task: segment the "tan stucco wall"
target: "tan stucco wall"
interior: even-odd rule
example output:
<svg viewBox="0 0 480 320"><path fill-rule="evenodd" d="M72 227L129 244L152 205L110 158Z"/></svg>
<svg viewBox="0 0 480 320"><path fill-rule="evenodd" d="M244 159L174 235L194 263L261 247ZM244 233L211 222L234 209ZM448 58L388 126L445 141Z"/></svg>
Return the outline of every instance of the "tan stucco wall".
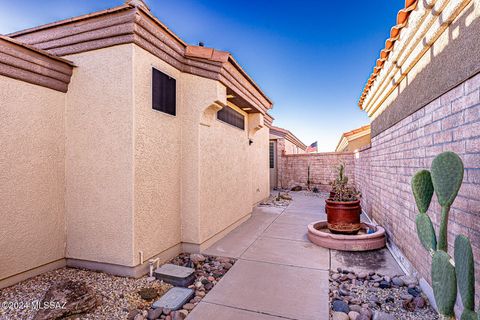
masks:
<svg viewBox="0 0 480 320"><path fill-rule="evenodd" d="M251 197L249 161L249 150L247 130L242 130L218 120L214 120L211 127L202 127L200 131L200 219L201 241L205 241L210 237L236 221L251 211Z"/></svg>
<svg viewBox="0 0 480 320"><path fill-rule="evenodd" d="M252 195L252 204L256 204L269 196L270 190L269 145L269 129L265 126L258 131L250 138L253 140L253 144L249 147L250 153L249 159L251 171Z"/></svg>
<svg viewBox="0 0 480 320"><path fill-rule="evenodd" d="M251 213L253 204L267 197L269 192L268 146L269 141L268 128L262 128L251 137L253 144L249 146L249 117L241 109L230 105L245 116L245 124L246 130L242 130L218 120L213 121L210 127L201 126L200 134L200 241L203 242L242 218Z"/></svg>
<svg viewBox="0 0 480 320"><path fill-rule="evenodd" d="M65 181L64 170L64 112L65 94L60 92L9 78L0 76L0 209L2 221L0 225L0 280L63 258L65 249L64 186Z"/></svg>
<svg viewBox="0 0 480 320"><path fill-rule="evenodd" d="M134 46L134 90L135 114L134 118L135 136L135 150L134 225L135 253L142 251L145 259L152 257L181 242L181 192L180 186L181 160L181 112L187 107L182 98L183 81L181 72L139 47ZM177 91L177 117L152 109L152 66L176 79Z"/></svg>
<svg viewBox="0 0 480 320"><path fill-rule="evenodd" d="M260 114L248 115L238 107L232 106L246 116L245 131L216 120L216 112L227 105L226 87L217 81L180 72L136 45L128 44L66 56L76 64L67 95L1 77L2 111L2 164L14 171L2 170L2 207L7 208L7 219L14 221L6 226L1 239L5 254L0 267L0 278L31 269L58 260L71 265L137 275L139 268L118 269L119 266L136 267L141 263L140 251L144 260L160 255L167 259L180 250L182 243L197 251L201 245L228 230L250 214L253 205L269 195L268 143L269 135ZM153 110L151 104L152 66L177 79L177 116L172 116ZM255 142L249 146L249 137Z"/></svg>
<svg viewBox="0 0 480 320"><path fill-rule="evenodd" d="M124 265L134 265L133 248L133 157L134 153L133 142L133 45L129 44L66 56L78 66L74 71L67 95L65 131L66 129L66 193L65 197L67 229L67 248L66 257L78 259Z"/></svg>

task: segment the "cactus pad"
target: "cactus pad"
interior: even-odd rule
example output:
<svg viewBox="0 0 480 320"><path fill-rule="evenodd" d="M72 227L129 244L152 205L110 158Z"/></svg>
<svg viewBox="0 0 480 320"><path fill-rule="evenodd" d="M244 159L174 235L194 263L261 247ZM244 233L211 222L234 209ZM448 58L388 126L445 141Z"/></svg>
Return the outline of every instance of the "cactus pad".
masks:
<svg viewBox="0 0 480 320"><path fill-rule="evenodd" d="M475 280L474 261L472 249L469 239L462 235L458 235L455 240L455 249L454 253L456 274L458 286L465 309L471 310L473 313L475 306Z"/></svg>
<svg viewBox="0 0 480 320"><path fill-rule="evenodd" d="M454 266L450 262L450 257L445 251L435 251L432 261L432 268L431 273L433 290L439 313L446 316L453 316L457 293L457 287L455 270Z"/></svg>
<svg viewBox="0 0 480 320"><path fill-rule="evenodd" d="M477 313L471 310L465 309L462 314L460 319L463 320L478 320L478 316Z"/></svg>
<svg viewBox="0 0 480 320"><path fill-rule="evenodd" d="M437 242L434 228L430 218L426 213L421 213L417 215L416 221L417 233L420 240L423 246L429 251L433 250L433 251L437 250Z"/></svg>
<svg viewBox="0 0 480 320"><path fill-rule="evenodd" d="M422 170L417 172L412 179L411 184L414 196L418 209L420 213L426 213L428 209L434 192L434 188L432 183L430 171L426 170Z"/></svg>
<svg viewBox="0 0 480 320"><path fill-rule="evenodd" d="M450 207L454 201L462 184L464 171L463 163L459 156L452 152L447 151L440 154L433 160L431 170L431 175L433 186L439 202L442 207Z"/></svg>

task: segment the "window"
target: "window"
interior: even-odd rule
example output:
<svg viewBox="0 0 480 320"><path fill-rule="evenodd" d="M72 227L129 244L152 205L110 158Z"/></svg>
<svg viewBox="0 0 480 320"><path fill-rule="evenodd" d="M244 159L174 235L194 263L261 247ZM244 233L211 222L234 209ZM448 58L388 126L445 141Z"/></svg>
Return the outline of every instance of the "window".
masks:
<svg viewBox="0 0 480 320"><path fill-rule="evenodd" d="M217 112L217 119L234 126L240 129L244 130L245 128L244 120L244 116L230 107L225 107L223 108Z"/></svg>
<svg viewBox="0 0 480 320"><path fill-rule="evenodd" d="M154 68L152 68L152 109L160 111L172 115L176 116L176 80Z"/></svg>
<svg viewBox="0 0 480 320"><path fill-rule="evenodd" d="M275 142L270 142L269 147L269 159L270 169L276 168L275 167Z"/></svg>

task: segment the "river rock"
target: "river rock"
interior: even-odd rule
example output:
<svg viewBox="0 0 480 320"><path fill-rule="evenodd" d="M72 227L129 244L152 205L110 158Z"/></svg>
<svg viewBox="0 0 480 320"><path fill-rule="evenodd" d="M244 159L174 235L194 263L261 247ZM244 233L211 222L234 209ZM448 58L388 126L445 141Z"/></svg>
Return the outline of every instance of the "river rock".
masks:
<svg viewBox="0 0 480 320"><path fill-rule="evenodd" d="M332 305L332 307L333 311L340 312L344 312L342 313L348 314L349 311L350 313L350 309L348 305L348 304L343 301L339 300L335 300Z"/></svg>
<svg viewBox="0 0 480 320"><path fill-rule="evenodd" d="M333 312L332 316L332 320L348 320L350 319L348 314L347 314L343 312Z"/></svg>

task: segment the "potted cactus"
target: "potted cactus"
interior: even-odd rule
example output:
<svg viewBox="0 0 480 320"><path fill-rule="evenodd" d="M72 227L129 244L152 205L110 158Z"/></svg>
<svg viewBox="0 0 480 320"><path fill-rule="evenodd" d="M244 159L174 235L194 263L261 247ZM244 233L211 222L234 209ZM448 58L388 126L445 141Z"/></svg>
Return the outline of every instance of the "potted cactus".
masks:
<svg viewBox="0 0 480 320"><path fill-rule="evenodd" d="M437 306L442 319L455 319L454 309L457 296L457 286L459 290L464 308L461 318L463 320L480 320L480 312L475 312L475 293L474 262L472 248L469 239L462 235L457 235L454 245L454 260L447 254L448 244L448 220L450 208L454 201L462 184L464 169L463 163L459 156L452 152L444 152L437 156L432 163L431 171L423 170L416 173L412 179L412 189L419 213L416 219L417 233L421 243L432 256L431 274L433 291ZM441 208L439 233L437 238L433 224L427 213L432 197L435 192Z"/></svg>
<svg viewBox="0 0 480 320"><path fill-rule="evenodd" d="M348 186L348 178L345 174L345 166L342 162L337 168L337 178L330 183L332 187L329 199L325 199L326 205L325 209L327 214L327 227L332 233L343 234L356 234L361 228L360 216L361 212L360 199L360 193L352 186Z"/></svg>

